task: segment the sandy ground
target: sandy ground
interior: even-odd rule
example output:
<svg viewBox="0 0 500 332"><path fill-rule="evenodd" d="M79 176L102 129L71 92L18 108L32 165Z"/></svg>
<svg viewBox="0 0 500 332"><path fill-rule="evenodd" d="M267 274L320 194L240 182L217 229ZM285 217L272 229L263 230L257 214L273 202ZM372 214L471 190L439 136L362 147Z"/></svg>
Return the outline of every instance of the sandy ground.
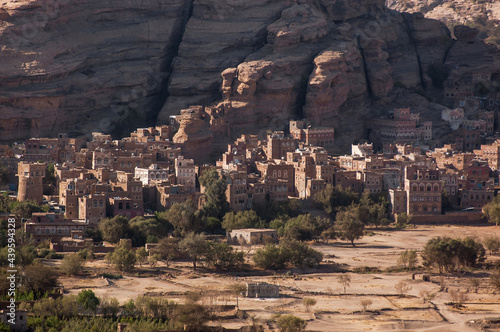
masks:
<svg viewBox="0 0 500 332"><path fill-rule="evenodd" d="M494 294L486 278L482 279L478 293L473 293L468 278L485 276L480 270L463 275L440 275L427 271L418 271L413 281L411 272L384 272L388 268L395 267L400 253L406 249L421 250L429 239L435 236L465 237L470 236L480 240L492 235L500 236L500 227L489 226L479 227L455 226L419 227L402 231L373 230L373 234L355 242L356 246L340 242L312 245L324 254L325 261L320 268L309 271L290 270L288 274L283 271L277 274L260 272L222 275L201 269L193 273L189 262L174 263L168 268L161 264L157 268L160 272L150 278L139 277L134 273L130 276L126 275L121 279L105 279L101 277L79 278L64 278L60 280L69 294L77 294L81 289L90 288L99 296L115 297L122 303L141 295L164 296L171 300L184 301L183 293L189 290L207 294L202 301L206 304L235 304L235 297L222 293L228 284L239 282L266 282L280 285L281 299L261 299L239 298L239 307L247 313L250 318L244 319L233 318L211 323L228 327L238 327L249 323L251 319L260 322L272 319L274 315L291 313L308 321L307 331L481 331L480 327L467 322L485 318L500 317L500 297ZM452 300L449 291L453 289L467 292L468 299L460 310L446 304ZM412 288L404 298L399 297L393 285L401 281L407 282ZM337 278L340 273L347 273L352 280L345 291ZM91 271L103 270L107 268L101 259L87 264ZM354 269L365 266L381 269L376 273L353 273ZM314 298L317 302L308 313L302 302L304 298ZM432 301L424 302L421 297L422 290L434 294ZM368 300L372 302L363 313L361 300ZM424 273L431 275L431 282L421 280ZM498 261L500 257L492 256L488 260ZM444 291L440 286L444 281ZM148 269L141 269L145 274Z"/></svg>

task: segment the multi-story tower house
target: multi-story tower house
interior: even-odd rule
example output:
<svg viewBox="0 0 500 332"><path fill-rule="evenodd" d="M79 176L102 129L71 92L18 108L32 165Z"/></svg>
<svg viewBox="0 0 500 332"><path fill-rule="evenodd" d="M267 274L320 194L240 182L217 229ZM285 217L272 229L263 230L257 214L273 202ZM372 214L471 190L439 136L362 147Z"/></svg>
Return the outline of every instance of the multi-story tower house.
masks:
<svg viewBox="0 0 500 332"><path fill-rule="evenodd" d="M179 185L183 185L188 192L192 192L196 190L196 171L193 159L186 159L182 156L181 156L175 160L175 171L177 183Z"/></svg>
<svg viewBox="0 0 500 332"><path fill-rule="evenodd" d="M120 172L120 170L117 174L117 178L115 182L111 182L112 190L115 193L109 195L114 195L118 197L127 198L131 200L131 206L135 209L140 212L144 209L143 196L142 186L142 182L138 180L135 180L132 173Z"/></svg>
<svg viewBox="0 0 500 332"><path fill-rule="evenodd" d="M307 198L307 192L311 192L307 190L309 179L315 179L317 174L316 165L313 157L309 154L304 154L295 166L295 190L299 198Z"/></svg>
<svg viewBox="0 0 500 332"><path fill-rule="evenodd" d="M481 145L481 149L479 150L475 150L473 151L476 156L481 158L487 160L488 162L489 167L493 170L498 170L500 163L500 140L497 140L491 144L487 145Z"/></svg>
<svg viewBox="0 0 500 332"><path fill-rule="evenodd" d="M332 146L334 143L334 134L335 130L331 127L313 127L307 124L303 121L290 121L289 127L290 131L290 135L297 140L303 142L308 145L311 145L325 147Z"/></svg>
<svg viewBox="0 0 500 332"><path fill-rule="evenodd" d="M375 194L382 192L383 184L382 177L383 176L379 173L368 171L364 171L362 172L357 172L356 178L364 183L363 184L363 190L369 190L370 193Z"/></svg>
<svg viewBox="0 0 500 332"><path fill-rule="evenodd" d="M401 189L389 189L389 198L391 205L391 213L394 214L407 213L407 193L405 190Z"/></svg>
<svg viewBox="0 0 500 332"><path fill-rule="evenodd" d="M249 202L248 194L247 191L248 185L247 183L248 177L246 172L241 172L234 171L223 174L227 181L226 198L230 204L231 208L236 211L241 211L246 209L251 206L251 201Z"/></svg>
<svg viewBox="0 0 500 332"><path fill-rule="evenodd" d="M263 178L276 181L279 180L284 181L287 188L287 196L295 196L295 170L293 165L287 164L283 161L278 161L277 163L271 162L257 162L256 165L258 170Z"/></svg>
<svg viewBox="0 0 500 332"><path fill-rule="evenodd" d="M267 150L266 152L268 160L275 159L281 159L286 157L287 152L291 152L295 151L298 145L296 140L292 138L285 138L284 132L278 131L268 135L267 140Z"/></svg>
<svg viewBox="0 0 500 332"><path fill-rule="evenodd" d="M65 217L68 219L75 219L79 218L79 198L92 193L92 186L99 182L94 178L93 174L87 173L81 173L79 178L69 179L59 182L59 204L65 207Z"/></svg>
<svg viewBox="0 0 500 332"><path fill-rule="evenodd" d="M79 207L78 212L79 214L78 219L86 221L89 225L97 225L100 220L106 217L106 205L107 199L105 194L92 194L90 195L85 195L79 198Z"/></svg>
<svg viewBox="0 0 500 332"><path fill-rule="evenodd" d="M42 203L43 199L43 185L42 181L45 176L46 164L44 163L32 163L20 162L18 165L18 170L17 174L19 179L18 198L17 196L19 202L30 200L34 201L38 203Z"/></svg>
<svg viewBox="0 0 500 332"><path fill-rule="evenodd" d="M407 193L407 214L419 215L432 214L441 214L441 204L442 186L443 184L440 178L439 170L432 170L421 168L420 169L416 166L409 166L405 168L405 190Z"/></svg>

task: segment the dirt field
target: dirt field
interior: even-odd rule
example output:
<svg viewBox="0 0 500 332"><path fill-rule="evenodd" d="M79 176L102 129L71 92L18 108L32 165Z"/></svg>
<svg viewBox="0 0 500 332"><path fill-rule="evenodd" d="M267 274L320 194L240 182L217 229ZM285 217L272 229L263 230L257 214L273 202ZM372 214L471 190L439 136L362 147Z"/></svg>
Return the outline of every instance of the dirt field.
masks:
<svg viewBox="0 0 500 332"><path fill-rule="evenodd" d="M111 280L100 277L82 278L61 278L64 288L74 295L84 288L91 288L99 296L115 297L122 303L141 295L164 296L172 300L183 301L183 293L189 290L208 294L202 299L205 304L235 304L235 298L222 292L229 284L239 282L266 282L280 285L281 299L261 299L239 298L239 307L249 315L246 319L232 318L211 323L228 327L248 325L250 321L265 322L277 314L291 313L308 321L307 331L481 331L480 320L500 317L500 298L489 285L486 271L472 271L462 275L439 275L433 271L418 271L412 280L412 272L386 272L387 268L395 267L400 253L406 249L421 250L429 239L436 236L464 237L471 236L480 240L492 235L500 236L500 227L489 226L479 227L455 226L445 227L418 226L418 228L401 231L373 230L373 235L367 236L355 243L356 247L341 242L313 245L315 249L323 252L325 259L320 268L308 271L290 270L275 274L262 271L227 274L223 275L201 269L193 273L189 262L176 262L168 268L160 264L156 269L143 268L140 273ZM446 303L452 302L451 293L454 289L466 292L468 299L459 310ZM398 297L394 285L401 281L407 282L411 287L406 297ZM99 259L87 264L91 271L102 271L109 268ZM337 278L340 273L348 273L351 281L345 292ZM468 280L472 277L482 278L478 293L473 292ZM308 313L302 303L303 298L314 298L317 302ZM367 266L381 271L373 273L353 273L354 269ZM424 302L420 294L425 291L435 295L432 300ZM369 300L365 312L361 304L361 300ZM487 261L499 261L500 257L488 256ZM430 275L431 281L422 281L423 274ZM482 331L500 331L491 327ZM149 272L150 277L145 278L140 275Z"/></svg>

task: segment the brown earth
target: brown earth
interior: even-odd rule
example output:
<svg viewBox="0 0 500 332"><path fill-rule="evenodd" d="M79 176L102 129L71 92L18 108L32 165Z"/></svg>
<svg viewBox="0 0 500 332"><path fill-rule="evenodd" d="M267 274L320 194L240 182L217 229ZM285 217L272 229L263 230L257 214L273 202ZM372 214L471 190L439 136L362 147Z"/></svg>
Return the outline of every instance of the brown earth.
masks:
<svg viewBox="0 0 500 332"><path fill-rule="evenodd" d="M358 241L355 247L342 242L312 245L326 256L320 268L306 271L292 270L289 275L286 270L276 274L259 272L220 274L201 269L194 273L189 262L176 262L168 268L161 264L153 277L147 278L127 275L122 279L107 280L99 277L85 278L61 278L64 288L72 294L76 294L83 288L93 289L98 296L115 297L122 303L141 295L164 296L175 301L184 301L183 293L189 290L202 292L205 296L202 301L206 304L234 304L236 299L224 292L228 284L239 282L264 282L279 284L281 291L281 299L261 299L239 298L240 309L246 312L250 318L245 320L234 318L213 322L213 325L222 325L226 327L236 327L251 323L252 319L262 323L272 319L275 314L292 313L308 321L307 330L316 331L480 331L481 325L469 322L500 316L500 302L487 280L488 271L474 270L464 274L437 275L436 271L418 271L413 281L411 272L386 272L388 268L396 268L399 255L405 249L420 250L430 238L437 236L463 237L470 236L480 240L493 235L500 236L500 228L493 226L474 227L470 226L418 226L418 228L401 231L373 230L373 234ZM468 291L468 299L459 310L445 303L451 302L450 290ZM394 285L401 281L407 282L412 288L405 297L398 297ZM352 280L345 294L336 277L345 270ZM93 274L109 269L100 259L87 264ZM302 303L303 298L314 298L318 303L308 313ZM468 279L481 277L481 284L477 293L472 292ZM378 268L381 272L369 273L353 273L353 269L365 267ZM421 297L422 290L435 294L432 300L424 302ZM362 299L372 301L364 313L361 304ZM488 256L487 261L496 262L500 260L500 256ZM151 268L138 268L142 274L154 272ZM421 280L424 274L430 275L430 282Z"/></svg>

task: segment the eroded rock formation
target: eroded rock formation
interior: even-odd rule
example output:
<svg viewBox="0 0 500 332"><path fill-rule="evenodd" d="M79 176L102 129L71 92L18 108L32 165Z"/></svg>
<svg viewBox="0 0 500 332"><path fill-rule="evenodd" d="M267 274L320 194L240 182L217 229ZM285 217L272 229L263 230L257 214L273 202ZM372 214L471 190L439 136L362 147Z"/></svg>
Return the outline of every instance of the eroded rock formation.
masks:
<svg viewBox="0 0 500 332"><path fill-rule="evenodd" d="M279 130L290 119L303 117L317 124L334 126L341 142L348 142L365 136L364 120L373 116L373 105L390 105L395 99L394 87L411 91L425 91L433 85L427 71L430 65L439 64L460 68L470 60L477 67L484 58L492 68L498 68L498 51L482 44L461 48L467 41L463 38L455 43L444 23L417 14L401 13L385 9L384 0L161 0L152 2L130 1L55 0L56 7L50 8L41 1L7 1L0 14L0 140L40 135L54 135L58 132L86 133L97 130L115 133L156 121L164 124L170 116L191 105L211 105L224 119L219 121L229 126L234 136L244 131L257 132L268 126ZM210 125L186 123L175 139L211 142L211 134L201 134Z"/></svg>

